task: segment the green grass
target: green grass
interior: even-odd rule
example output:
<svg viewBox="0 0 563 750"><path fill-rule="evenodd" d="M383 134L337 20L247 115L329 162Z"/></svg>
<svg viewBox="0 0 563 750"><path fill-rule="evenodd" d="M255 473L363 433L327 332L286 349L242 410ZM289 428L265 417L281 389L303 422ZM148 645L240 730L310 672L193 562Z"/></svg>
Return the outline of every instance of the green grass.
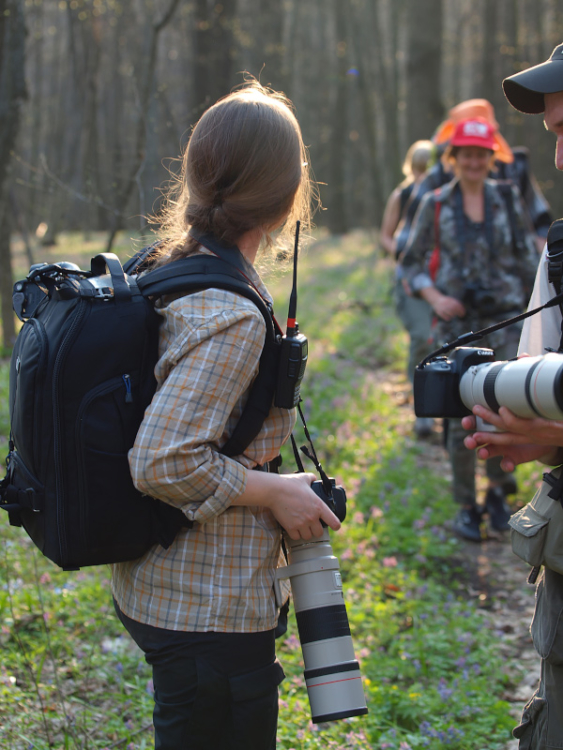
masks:
<svg viewBox="0 0 563 750"><path fill-rule="evenodd" d="M304 409L323 467L346 487L349 513L341 531L330 536L342 569L348 613L365 684L370 715L317 727L312 725L303 676L303 664L293 612L288 633L277 649L287 675L280 692L279 749L319 748L492 750L504 748L514 724L509 705L500 699L508 684L497 649L500 634L490 632L486 613L464 595L466 574L459 543L443 528L454 512L447 483L427 466L423 451L410 437L406 411L399 408L388 382L403 378L407 341L394 315L390 295L392 268L378 257L368 237L358 232L343 239L321 238L300 261L298 320L311 342L311 355L304 386ZM4 522L1 528L3 553L0 557L0 645L4 654L0 671L0 746L17 750L79 748L152 748L150 670L113 615L107 569L94 567L75 573L61 572L39 554L23 533ZM271 284L280 321L285 317L290 277L279 274ZM0 434L7 435L7 364L0 366ZM530 469L520 472L524 497L538 476ZM65 238L65 256L76 256L76 238ZM285 470L294 470L290 451L284 450Z"/></svg>

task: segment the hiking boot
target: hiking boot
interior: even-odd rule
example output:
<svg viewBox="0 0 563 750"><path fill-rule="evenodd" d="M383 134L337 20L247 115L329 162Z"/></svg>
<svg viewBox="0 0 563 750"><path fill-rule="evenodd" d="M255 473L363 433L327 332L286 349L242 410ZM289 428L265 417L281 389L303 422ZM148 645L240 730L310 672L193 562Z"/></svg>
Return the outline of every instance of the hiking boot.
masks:
<svg viewBox="0 0 563 750"><path fill-rule="evenodd" d="M486 494L485 501L485 508L489 515L492 528L498 531L505 531L510 528L508 522L511 516L511 511L505 500L505 493L502 487L496 486L489 489Z"/></svg>
<svg viewBox="0 0 563 750"><path fill-rule="evenodd" d="M420 438L427 437L431 434L433 429L434 423L432 418L424 417L418 417L415 419L414 430L415 434Z"/></svg>
<svg viewBox="0 0 563 750"><path fill-rule="evenodd" d="M453 530L459 535L465 539L477 542L481 542L481 534L480 525L483 517L477 508L474 506L469 508L462 508L458 513L453 523Z"/></svg>

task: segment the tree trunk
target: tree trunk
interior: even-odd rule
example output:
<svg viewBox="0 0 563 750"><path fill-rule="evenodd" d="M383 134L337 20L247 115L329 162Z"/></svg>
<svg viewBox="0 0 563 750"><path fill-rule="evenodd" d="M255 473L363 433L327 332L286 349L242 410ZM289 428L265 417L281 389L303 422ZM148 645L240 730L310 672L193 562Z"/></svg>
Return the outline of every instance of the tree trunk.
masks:
<svg viewBox="0 0 563 750"><path fill-rule="evenodd" d="M0 234L0 286L3 350L9 349L13 346L16 337L14 315L12 307L12 288L13 280L12 273L10 239L11 233L10 231L11 227L10 214L7 201L3 200L0 215L0 224L2 227Z"/></svg>
<svg viewBox="0 0 563 750"><path fill-rule="evenodd" d="M336 96L330 143L329 183L328 188L327 212L328 227L333 234L344 234L348 228L346 212L345 164L347 139L348 107L348 89L346 75L348 67L348 53L349 35L347 29L346 9L343 0L335 0L336 54Z"/></svg>
<svg viewBox="0 0 563 750"><path fill-rule="evenodd" d="M20 209L14 190L10 188L9 193L9 206L13 221L23 241L28 262L30 266L35 263L34 252L30 239L25 217Z"/></svg>
<svg viewBox="0 0 563 750"><path fill-rule="evenodd" d="M359 66L357 79L358 87L360 116L365 133L366 143L364 155L364 167L369 169L369 177L373 187L373 203L368 212L371 223L378 223L383 202L381 172L378 168L377 132L379 120L373 73L372 74L371 58L375 57L377 65L376 79L380 72L385 69L382 60L382 54L378 36L379 32L375 7L347 0L347 11L350 24L350 40L352 47L352 56ZM391 99L391 114L396 118L396 105L395 92L389 90L385 80L381 80L381 88ZM368 36L374 40L372 56L365 44L366 28ZM391 140L397 136L395 131ZM394 146L390 143L390 150Z"/></svg>
<svg viewBox="0 0 563 750"><path fill-rule="evenodd" d="M409 143L430 137L443 116L444 110L441 97L441 84L442 12L442 0L408 0L406 4L407 42L407 72L406 127Z"/></svg>
<svg viewBox="0 0 563 750"><path fill-rule="evenodd" d="M499 93L502 97L502 92L496 72L497 68L498 47L497 34L497 9L498 5L496 0L484 0L484 11L483 24L484 28L483 39L482 72L482 93L483 97L491 102L496 109L498 109L499 99Z"/></svg>
<svg viewBox="0 0 563 750"><path fill-rule="evenodd" d="M5 348L12 346L15 339L15 328L11 302L12 292L12 279L10 239L7 180L9 176L9 162L16 139L20 120L20 108L27 94L24 75L25 38L26 34L22 0L0 0L0 215L3 220L0 235L0 292L1 296L3 344Z"/></svg>
<svg viewBox="0 0 563 750"><path fill-rule="evenodd" d="M170 22L181 0L170 0L166 11L158 22L154 23L150 31L149 49L146 58L146 64L138 77L139 94L138 115L135 139L135 155L131 169L115 198L115 208L116 212L112 219L105 252L111 252L115 236L121 227L126 208L144 163L146 156L147 125L146 123L150 97L154 94L155 73L159 38L162 31Z"/></svg>
<svg viewBox="0 0 563 750"><path fill-rule="evenodd" d="M200 114L221 97L227 95L236 83L232 76L233 60L235 47L233 37L236 9L236 0L225 0L220 4L211 4L206 0L195 0L195 19L193 41L195 62L193 79L196 105Z"/></svg>

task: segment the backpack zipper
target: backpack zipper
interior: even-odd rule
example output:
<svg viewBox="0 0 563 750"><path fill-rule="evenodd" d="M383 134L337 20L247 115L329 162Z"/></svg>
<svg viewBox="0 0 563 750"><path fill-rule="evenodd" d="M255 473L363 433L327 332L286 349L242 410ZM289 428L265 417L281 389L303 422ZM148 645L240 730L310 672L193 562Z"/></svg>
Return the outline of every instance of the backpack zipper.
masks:
<svg viewBox="0 0 563 750"><path fill-rule="evenodd" d="M132 389L131 380L131 376L128 374L124 374L122 377L125 387L125 403L133 403Z"/></svg>
<svg viewBox="0 0 563 750"><path fill-rule="evenodd" d="M77 414L74 430L74 436L76 451L76 460L79 471L80 494L86 498L87 492L85 485L84 454L83 437L83 422L85 414L95 400L100 397L110 393L116 393L116 398L124 383L126 390L125 401L127 404L127 384L129 384L129 392L131 392L132 386L132 377L128 374L115 376L109 380L100 384L87 393L81 401ZM86 545L85 536L86 532L84 518L84 503L80 504L80 531L81 537ZM129 402L133 403L132 396Z"/></svg>
<svg viewBox="0 0 563 750"><path fill-rule="evenodd" d="M29 321L35 334L40 346L40 355L39 363L41 369L37 369L38 376L42 379L42 373L45 369L48 352L48 343L44 327L42 323L33 317ZM35 421L35 439L33 445L33 457L34 469L38 477L45 469L40 465L39 458L41 451L40 447L41 441L39 425Z"/></svg>
<svg viewBox="0 0 563 750"><path fill-rule="evenodd" d="M70 327L64 338L56 356L53 371L53 412L54 446L55 479L57 511L57 526L61 559L61 565L65 565L67 553L65 534L64 501L64 480L61 432L61 387L59 381L59 377L63 366L67 351L70 347L86 313L87 300L80 299L75 310L75 314Z"/></svg>

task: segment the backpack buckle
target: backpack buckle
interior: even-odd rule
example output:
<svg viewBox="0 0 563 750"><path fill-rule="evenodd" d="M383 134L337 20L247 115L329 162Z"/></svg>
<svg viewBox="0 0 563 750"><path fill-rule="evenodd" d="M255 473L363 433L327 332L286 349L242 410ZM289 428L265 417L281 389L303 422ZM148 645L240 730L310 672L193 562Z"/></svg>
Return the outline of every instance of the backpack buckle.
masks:
<svg viewBox="0 0 563 750"><path fill-rule="evenodd" d="M24 501L25 506L29 508L35 513L40 513L42 509L39 502L39 496L37 492L32 488L27 488L21 492L25 497L25 503Z"/></svg>

